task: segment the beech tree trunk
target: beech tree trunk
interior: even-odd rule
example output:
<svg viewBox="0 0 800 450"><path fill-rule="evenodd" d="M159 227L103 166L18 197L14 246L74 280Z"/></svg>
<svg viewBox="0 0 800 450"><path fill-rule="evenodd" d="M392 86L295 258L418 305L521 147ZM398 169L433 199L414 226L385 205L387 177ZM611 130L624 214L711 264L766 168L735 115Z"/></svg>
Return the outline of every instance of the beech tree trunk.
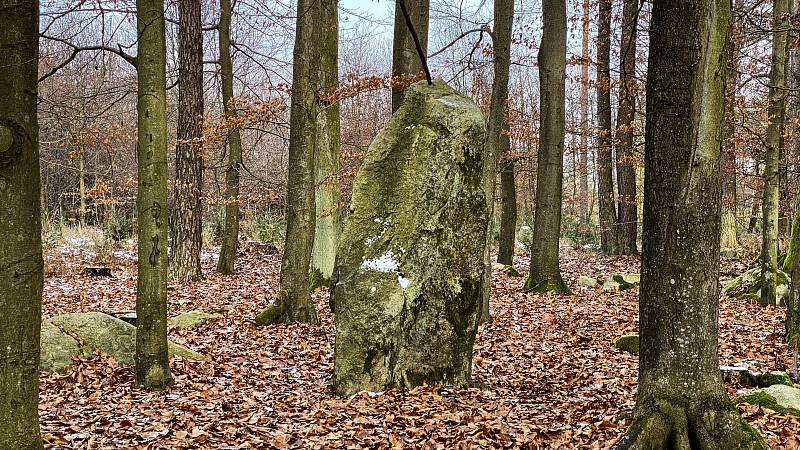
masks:
<svg viewBox="0 0 800 450"><path fill-rule="evenodd" d="M644 228L640 296L640 340L638 396L633 423L628 432L616 445L615 449L707 449L768 448L756 431L742 419L727 395L719 373L718 334L720 200L720 157L725 69L725 51L730 14L730 0L685 0L681 2L654 2L651 22L646 113Z"/></svg>
<svg viewBox="0 0 800 450"><path fill-rule="evenodd" d="M623 18L620 54L620 86L619 105L617 121L617 155L618 206L619 236L620 252L624 254L637 254L637 231L638 223L635 162L636 156L634 149L634 120L636 100L636 50L637 28L639 4L638 0L625 0L623 7Z"/></svg>
<svg viewBox="0 0 800 450"><path fill-rule="evenodd" d="M562 208L563 160L565 128L565 84L567 20L565 0L543 0L543 34L538 56L541 103L541 112L539 136L539 151L537 159L537 181L530 268L530 272L524 286L524 290L539 292L570 292L561 275L559 265L559 242Z"/></svg>
<svg viewBox="0 0 800 450"><path fill-rule="evenodd" d="M392 65L392 76L397 80L405 76L415 76L423 73L423 67L416 49L413 37L406 23L398 1L395 1L395 8ZM403 0L409 13L414 29L423 51L427 55L429 27L429 16L430 0ZM401 83L392 87L392 114L398 109L407 87Z"/></svg>
<svg viewBox="0 0 800 450"><path fill-rule="evenodd" d="M589 85L590 81L589 76L590 54L589 42L590 26L590 4L589 0L583 0L582 29L582 47L580 91L579 93L581 130L579 156L579 219L581 224L585 225L589 225L588 180L588 147L589 125Z"/></svg>
<svg viewBox="0 0 800 450"><path fill-rule="evenodd" d="M173 188L175 204L172 214L173 237L171 243L170 275L172 279L182 282L201 279L200 253L202 246L202 205L201 201L203 161L202 147L203 93L203 57L201 4L200 0L182 0L178 2L179 16L179 28L178 32L179 50L179 86L177 141L175 162L176 166L176 180Z"/></svg>
<svg viewBox="0 0 800 450"><path fill-rule="evenodd" d="M138 123L138 179L137 202L138 236L138 269L136 302L137 322L135 384L154 390L165 389L171 382L167 342L167 273L168 269L167 246L168 217L167 198L167 137L166 114L166 55L164 9L163 0L136 0L137 26L139 35L137 60L138 80L138 100L137 105Z"/></svg>
<svg viewBox="0 0 800 450"><path fill-rule="evenodd" d="M612 119L610 81L611 16L612 4L611 0L599 0L598 5L599 13L597 55L597 81L596 85L598 126L599 130L597 163L598 185L598 207L601 244L601 251L606 254L619 254L619 248L618 241L619 235L616 231L617 215L616 210L613 178Z"/></svg>
<svg viewBox="0 0 800 450"><path fill-rule="evenodd" d="M502 159L509 151L510 143L507 122L508 87L510 63L510 49L514 10L514 0L496 0L494 4L494 19L493 42L494 57L493 62L494 74L485 148L484 180L487 202L490 211L489 218L493 215L496 193L496 184L498 160ZM485 259L486 266L481 318L482 323L489 320L489 302L491 283L491 257L492 245L491 220L489 220L486 236ZM512 264L509 257L507 264Z"/></svg>
<svg viewBox="0 0 800 450"><path fill-rule="evenodd" d="M509 265L513 264L513 259L516 241L517 209L516 183L515 180L515 161L509 154L505 159L501 160L500 165L501 214L498 255L497 259L499 263ZM505 152L507 155L510 151L510 143Z"/></svg>
<svg viewBox="0 0 800 450"><path fill-rule="evenodd" d="M301 322L308 323L318 323L315 307L310 297L309 276L310 261L314 239L316 211L315 206L315 177L314 160L318 127L316 121L320 111L320 100L316 97L320 86L319 71L314 67L321 58L320 34L324 10L335 13L337 5L336 0L299 0L294 52L293 80L291 97L287 211L287 225L281 269L279 297L276 302L260 314L257 320L260 324Z"/></svg>
<svg viewBox="0 0 800 450"><path fill-rule="evenodd" d="M0 10L0 46L3 50L3 68L0 72L0 206L0 235L6 238L0 249L0 449L38 450L43 448L39 425L38 410L41 309L43 282L43 267L41 233L40 179L37 112L38 46L39 9L37 0L10 0Z"/></svg>
<svg viewBox="0 0 800 450"><path fill-rule="evenodd" d="M316 135L314 149L315 154L316 212L316 221L312 254L312 269L323 283L327 284L331 277L335 260L336 249L342 225L342 214L339 170L340 146L340 101L322 103L316 118ZM316 91L326 92L334 90L338 84L338 1L324 2L321 12L318 28L319 57L312 70L316 70L318 83Z"/></svg>
<svg viewBox="0 0 800 450"><path fill-rule="evenodd" d="M765 152L764 181L762 197L762 208L763 224L762 235L760 304L765 305L776 305L776 272L778 268L778 226L780 204L779 179L779 162L785 111L785 101L787 92L785 76L789 21L789 0L773 0L773 38L770 79L768 117L769 117L765 140Z"/></svg>
<svg viewBox="0 0 800 450"><path fill-rule="evenodd" d="M727 67L725 98L725 110L723 126L723 142L721 156L721 164L723 176L722 181L722 210L721 249L734 249L738 247L737 226L736 218L737 208L736 175L735 103L738 92L738 85L740 80L738 67L740 28L735 19L730 32L728 50L726 61ZM741 0L736 0L734 11L734 18L741 7Z"/></svg>
<svg viewBox="0 0 800 450"><path fill-rule="evenodd" d="M235 272L235 263L237 256L240 214L239 201L239 178L242 159L242 147L239 129L233 128L228 135L228 158L225 176L226 189L225 194L225 222L221 249L217 267L217 271L222 274L231 274ZM230 52L231 44L230 32L232 11L231 0L220 0L220 21L218 26L222 100L223 100L225 116L230 121L238 116L235 106L232 102L233 96L233 66Z"/></svg>

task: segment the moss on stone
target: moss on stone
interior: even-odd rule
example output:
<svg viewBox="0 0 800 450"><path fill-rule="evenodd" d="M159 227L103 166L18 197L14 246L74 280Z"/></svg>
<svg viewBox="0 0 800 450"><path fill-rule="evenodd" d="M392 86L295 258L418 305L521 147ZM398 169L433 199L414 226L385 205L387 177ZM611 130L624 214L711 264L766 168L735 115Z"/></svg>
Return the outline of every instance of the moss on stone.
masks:
<svg viewBox="0 0 800 450"><path fill-rule="evenodd" d="M800 410L793 408L788 408L780 405L773 396L763 390L758 390L748 394L737 397L734 401L735 404L745 403L760 406L782 414L788 414L800 417Z"/></svg>
<svg viewBox="0 0 800 450"><path fill-rule="evenodd" d="M276 303L269 306L261 311L255 318L255 322L257 326L263 326L276 324L281 322L281 317L283 313L283 308Z"/></svg>
<svg viewBox="0 0 800 450"><path fill-rule="evenodd" d="M635 354L639 353L639 335L626 335L618 338L614 343L614 347L620 350Z"/></svg>
<svg viewBox="0 0 800 450"><path fill-rule="evenodd" d="M618 284L618 289L621 291L638 287L640 283L640 274L616 274L612 276L612 280Z"/></svg>
<svg viewBox="0 0 800 450"><path fill-rule="evenodd" d="M775 371L763 373L760 377L760 384L763 386L771 386L779 384L789 386L793 386L793 383L787 372Z"/></svg>

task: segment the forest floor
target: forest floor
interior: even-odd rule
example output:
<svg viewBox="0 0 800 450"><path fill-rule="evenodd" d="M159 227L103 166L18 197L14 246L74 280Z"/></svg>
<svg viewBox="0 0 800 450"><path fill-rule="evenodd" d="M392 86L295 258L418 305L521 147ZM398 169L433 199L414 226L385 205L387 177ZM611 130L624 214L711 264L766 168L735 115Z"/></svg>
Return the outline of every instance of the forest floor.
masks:
<svg viewBox="0 0 800 450"><path fill-rule="evenodd" d="M254 326L253 316L269 304L278 287L279 256L261 253L258 246L245 246L234 277L221 277L213 272L215 255L204 255L205 280L169 287L169 316L190 310L223 311L226 318L189 331L170 330L170 338L206 355L207 363L172 359L173 387L160 394L133 388L133 371L99 354L80 361L65 373L41 375L41 424L48 449L103 449L382 448L449 449L472 448L608 448L627 428L634 403L637 357L612 347L616 337L637 332L637 288L619 293L576 287L579 275L599 277L639 270L637 258L607 258L577 250L564 250L562 266L565 278L576 292L571 296L521 294L522 278L511 278L496 270L493 277L492 321L479 329L473 363L474 388L460 389L429 387L360 394L348 399L334 396L332 389L334 325L323 289L314 294L322 325ZM94 263L91 253L61 249L48 256L43 309L44 317L70 312L134 310L135 300L135 267L131 252L116 252L113 278L92 277L80 274L83 265ZM720 317L721 364L756 359L770 370L787 370L791 358L782 339L784 313L780 308L763 308L741 301L722 299ZM774 448L799 448L800 420L754 406L738 406L745 418L759 429ZM726 272L740 272L744 264L726 263ZM524 274L528 261L520 256L514 264ZM745 387L728 385L731 397L745 391Z"/></svg>

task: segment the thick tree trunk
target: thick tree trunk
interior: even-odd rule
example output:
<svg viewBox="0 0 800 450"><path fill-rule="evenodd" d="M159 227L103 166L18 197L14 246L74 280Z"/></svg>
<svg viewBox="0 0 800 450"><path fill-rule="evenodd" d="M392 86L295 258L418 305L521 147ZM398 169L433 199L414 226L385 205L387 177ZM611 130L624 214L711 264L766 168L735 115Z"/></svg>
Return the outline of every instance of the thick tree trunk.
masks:
<svg viewBox="0 0 800 450"><path fill-rule="evenodd" d="M149 389L165 389L171 382L167 343L167 273L168 269L167 246L168 217L167 204L167 147L166 104L166 59L164 5L163 0L137 0L137 27L139 32L137 61L138 77L138 100L137 105L138 123L138 179L137 202L138 236L138 271L136 304L137 318L135 383Z"/></svg>
<svg viewBox="0 0 800 450"><path fill-rule="evenodd" d="M636 97L636 45L639 4L638 0L625 0L623 7L623 20L620 50L620 93L616 135L618 140L617 149L618 212L617 217L619 222L618 226L620 251L625 254L637 254L637 231L638 223L635 162L636 156L634 149L634 120Z"/></svg>
<svg viewBox="0 0 800 450"><path fill-rule="evenodd" d="M579 215L580 223L584 225L589 225L588 178L588 146L589 124L589 85L590 81L589 76L590 54L589 42L590 28L590 4L589 0L583 0L582 29L582 47L581 70L581 77L579 97L580 105L580 118L581 130L579 156Z"/></svg>
<svg viewBox="0 0 800 450"><path fill-rule="evenodd" d="M776 305L776 272L778 268L778 224L780 204L779 177L779 161L785 112L786 86L785 72L788 36L789 16L789 0L773 0L773 38L770 79L768 116L769 120L766 132L765 142L766 146L765 151L764 181L762 197L762 213L763 219L761 265L761 289L760 304L765 305Z"/></svg>
<svg viewBox="0 0 800 450"><path fill-rule="evenodd" d="M791 274L793 271L793 264L797 254L800 250L800 216L798 216L798 199L797 197L800 193L796 190L795 205L794 207L789 246L783 266L783 271ZM800 85L800 48L796 45L792 45L789 50L788 63L789 76L791 81L790 86L796 90ZM800 116L800 97L796 91L790 97L787 114L786 123L794 123ZM800 153L800 139L794 139L792 146L792 157L796 158ZM800 0L794 0L792 5L793 13L797 13L800 6ZM795 38L797 34L792 34L789 39Z"/></svg>
<svg viewBox="0 0 800 450"><path fill-rule="evenodd" d="M738 247L736 215L737 209L736 172L735 103L738 92L738 85L740 80L738 67L739 45L739 25L734 21L731 29L726 60L727 68L725 96L725 111L723 125L723 133L721 158L722 180L722 202L721 249L734 249ZM734 12L738 11L741 5L741 0L737 0Z"/></svg>
<svg viewBox="0 0 800 450"><path fill-rule="evenodd" d="M796 355L800 348L800 264L794 264L794 260L800 249L800 239L795 238L800 228L800 191L796 193L794 212L794 218L792 235L792 239L784 268L784 270L788 270L791 275L791 281L790 292L786 300L787 313L786 314L786 337L790 348Z"/></svg>
<svg viewBox="0 0 800 450"><path fill-rule="evenodd" d="M175 162L176 166L176 178L174 186L174 194L175 206L172 213L173 238L171 242L171 251L170 272L171 278L181 282L201 279L200 253L202 245L202 173L203 169L202 146L203 90L203 56L201 4L200 0L182 0L178 2L179 16L179 87L177 141Z"/></svg>
<svg viewBox="0 0 800 450"><path fill-rule="evenodd" d="M405 76L416 76L424 71L411 33L406 23L398 0L395 4L395 15L392 64L392 76L396 79ZM415 31L423 51L427 55L429 27L429 16L430 0L403 0L409 13ZM399 107L407 87L401 84L392 87L392 112L394 113Z"/></svg>
<svg viewBox="0 0 800 450"><path fill-rule="evenodd" d="M513 0L495 0L494 7L494 23L493 40L494 58L493 62L494 76L492 87L491 102L487 130L484 171L484 182L488 206L492 217L495 201L497 169L498 160L502 159L509 150L510 145L507 122L508 89L510 62L510 49L513 24L514 6ZM487 241L484 260L486 265L481 321L489 321L489 303L491 280L491 266L492 236L490 219L487 231Z"/></svg>
<svg viewBox="0 0 800 450"><path fill-rule="evenodd" d="M318 323L314 302L310 299L309 276L309 264L313 246L315 225L315 181L314 156L317 128L316 122L320 109L320 104L316 94L319 88L318 71L313 68L320 58L317 46L323 9L332 8L335 12L336 0L299 0L294 55L293 78L290 118L290 129L287 210L287 225L280 280L280 293L277 302L259 316L262 323L293 322Z"/></svg>
<svg viewBox="0 0 800 450"><path fill-rule="evenodd" d="M312 254L312 270L319 275L318 279L329 281L332 275L338 238L341 232L342 221L341 194L339 173L340 133L340 109L338 100L328 104L323 104L316 118L315 145L316 221ZM318 85L314 90L324 92L333 90L338 84L338 18L337 1L324 2L320 15L320 23L316 27L319 56L314 67L317 72Z"/></svg>
<svg viewBox="0 0 800 450"><path fill-rule="evenodd" d="M0 249L0 449L31 450L43 448L38 419L39 365L43 267L41 233L40 181L37 114L38 42L39 9L37 0L11 0L0 9L0 46L3 50L3 68L0 72L0 206L0 235L6 238Z"/></svg>
<svg viewBox="0 0 800 450"><path fill-rule="evenodd" d="M757 432L744 421L728 398L719 373L718 330L720 199L720 129L723 117L726 36L730 19L730 0L686 0L681 2L654 2L651 22L646 115L644 227L640 300L640 343L638 397L633 424L615 449L707 449L768 448Z"/></svg>
<svg viewBox="0 0 800 450"><path fill-rule="evenodd" d="M524 286L526 291L547 292L570 292L561 275L559 265L559 242L562 208L563 158L565 127L565 84L567 19L565 0L543 0L543 34L538 56L540 77L541 113L539 136L539 151L537 159L537 180L533 235L532 239L530 272Z"/></svg>
<svg viewBox="0 0 800 450"><path fill-rule="evenodd" d="M222 244L217 267L217 271L222 274L231 274L235 272L235 263L237 256L240 214L239 201L239 178L242 159L242 146L239 130L235 128L230 131L227 139L228 147L228 160L225 175L226 188L225 193L225 221ZM231 37L230 32L232 11L231 0L220 0L219 46L222 100L226 119L230 121L238 116L233 100L233 66L230 52L231 46Z"/></svg>
<svg viewBox="0 0 800 450"><path fill-rule="evenodd" d="M598 141L597 171L598 175L598 207L601 243L601 251L606 254L616 254L620 251L618 241L619 235L616 231L617 216L616 212L613 177L612 120L610 82L611 15L612 5L611 0L599 0L599 13L597 55L597 82L596 86L599 136Z"/></svg>

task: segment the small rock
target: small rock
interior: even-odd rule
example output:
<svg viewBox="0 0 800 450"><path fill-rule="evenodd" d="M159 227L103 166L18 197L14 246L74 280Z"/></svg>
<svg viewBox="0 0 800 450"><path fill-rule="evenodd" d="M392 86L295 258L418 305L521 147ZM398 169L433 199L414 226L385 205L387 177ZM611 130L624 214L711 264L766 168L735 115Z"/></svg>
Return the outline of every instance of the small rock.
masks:
<svg viewBox="0 0 800 450"><path fill-rule="evenodd" d="M747 403L764 407L780 413L800 416L800 389L781 384L777 384L763 389L756 390L746 395L738 397L734 403Z"/></svg>
<svg viewBox="0 0 800 450"><path fill-rule="evenodd" d="M592 277L584 276L580 276L577 282L579 287L585 287L589 288L598 287L600 284L598 280L598 279Z"/></svg>
<svg viewBox="0 0 800 450"><path fill-rule="evenodd" d="M626 335L618 338L614 343L614 347L620 350L635 354L639 353L639 335Z"/></svg>
<svg viewBox="0 0 800 450"><path fill-rule="evenodd" d="M777 385L793 386L793 383L790 377L786 372L778 371L770 371L772 372L767 372L761 375L759 385L767 387Z"/></svg>

